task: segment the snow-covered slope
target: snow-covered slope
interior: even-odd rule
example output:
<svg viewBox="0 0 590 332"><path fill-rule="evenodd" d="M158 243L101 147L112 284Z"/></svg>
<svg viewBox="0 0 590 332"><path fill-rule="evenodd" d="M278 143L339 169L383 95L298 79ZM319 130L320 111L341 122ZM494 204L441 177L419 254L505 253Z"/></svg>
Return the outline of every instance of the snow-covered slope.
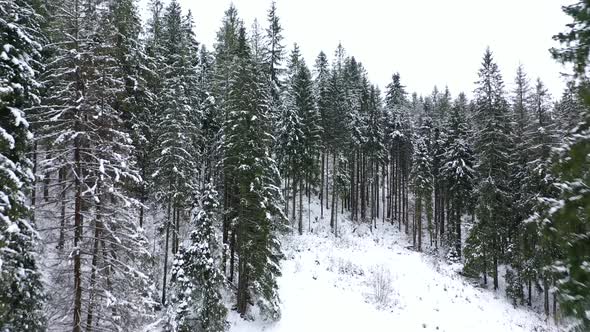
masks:
<svg viewBox="0 0 590 332"><path fill-rule="evenodd" d="M245 321L232 312L230 319L232 325L231 332L278 332L417 331L494 331L559 331L550 323L545 323L543 317L522 307L514 308L502 294L475 286L456 273L457 268L438 261L433 257L409 250L405 235L392 226L378 223L378 228L372 232L366 227L355 225L345 220L340 221L340 238L335 238L329 233L329 220L320 220L310 225L314 232L300 236L295 234L287 236L282 243L287 258L282 265L283 275L279 281L282 304L282 320L273 324ZM375 297L375 276L390 280L391 291L387 301L377 301ZM312 209L312 221L314 217L315 205Z"/></svg>

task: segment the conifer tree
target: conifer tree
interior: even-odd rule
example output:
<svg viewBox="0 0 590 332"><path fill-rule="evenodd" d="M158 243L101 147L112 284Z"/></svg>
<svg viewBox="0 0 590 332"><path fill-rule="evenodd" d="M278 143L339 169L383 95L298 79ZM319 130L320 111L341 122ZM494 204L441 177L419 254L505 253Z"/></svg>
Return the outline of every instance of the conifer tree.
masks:
<svg viewBox="0 0 590 332"><path fill-rule="evenodd" d="M169 314L171 320L170 324L173 331L192 331L217 332L226 330L228 326L226 321L227 309L224 305L222 296L225 280L223 273L220 269L221 248L215 227L216 221L220 206L217 199L218 195L210 181L206 186L193 211L192 229L187 244L183 244L175 258L172 275L174 293L173 304Z"/></svg>
<svg viewBox="0 0 590 332"><path fill-rule="evenodd" d="M555 157L554 171L559 180L556 184L559 190L559 199L548 198L550 225L554 227L555 232L553 236L559 249L563 251L564 257L554 260L552 266L557 278L557 290L561 306L565 314L574 317L577 321L577 329L581 331L590 329L590 318L587 314L590 310L590 293L587 285L590 279L589 265L590 259L590 191L588 187L590 180L590 169L587 156L590 152L590 113L587 108L590 103L588 71L588 56L590 52L588 19L589 2L580 1L562 8L574 22L568 25L568 30L553 37L563 45L560 49L552 49L553 56L562 63L572 64L574 69L573 79L579 87L580 97L584 105L579 114L581 122L567 134Z"/></svg>
<svg viewBox="0 0 590 332"><path fill-rule="evenodd" d="M0 39L4 45L0 55L0 331L45 331L45 318L42 312L44 293L34 251L37 243L38 235L28 201L34 179L33 165L27 154L31 147L32 136L27 118L27 110L39 103L39 91L40 85L37 81L41 58L41 44L38 38L41 33L36 13L28 1L1 0L0 5Z"/></svg>
<svg viewBox="0 0 590 332"><path fill-rule="evenodd" d="M226 121L224 125L225 139L224 143L225 153L224 167L235 183L237 192L232 193L237 196L235 210L236 250L239 258L237 294L237 311L243 316L248 316L250 303L256 304L265 319L276 320L280 318L280 312L276 278L280 275L279 260L282 256L277 234L284 217L280 205L281 193L279 189L280 177L276 164L270 154L271 140L269 124L269 94L261 69L253 62L246 38L245 28L241 27L238 34L237 55L232 64L226 109Z"/></svg>
<svg viewBox="0 0 590 332"><path fill-rule="evenodd" d="M281 67L284 54L284 45L282 45L283 38L282 33L283 29L280 22L277 12L276 2L272 1L271 6L267 13L267 17L268 27L266 28L265 65L268 76L272 100L271 109L273 117L277 116L276 112L280 109L281 98L280 97L283 85L282 80L283 68Z"/></svg>
<svg viewBox="0 0 590 332"><path fill-rule="evenodd" d="M174 255L179 247L180 226L186 223L185 219L192 195L197 188L198 171L199 133L197 122L201 117L198 98L195 94L197 71L194 57L198 55L190 26L193 22L183 20L180 6L177 1L172 1L166 9L163 18L163 60L161 96L161 111L159 115L156 131L160 141L155 162L155 169L152 175L155 181L156 191L156 199L162 203L166 208L164 260L163 264L162 303L166 304L166 283L168 271L168 252L170 248Z"/></svg>
<svg viewBox="0 0 590 332"><path fill-rule="evenodd" d="M477 155L476 169L478 174L477 199L477 206L476 210L478 221L468 239L469 250L466 249L466 270L470 269L472 263L474 271L484 276L484 283L487 283L487 274L491 271L494 282L494 289L498 289L499 281L498 267L502 259L502 249L504 232L506 228L505 221L508 216L505 207L510 200L508 185L509 168L508 166L511 144L509 135L510 131L508 113L508 106L504 96L504 86L501 74L490 50L488 48L484 55L475 92L476 98L476 118L478 122L477 137L475 148Z"/></svg>
<svg viewBox="0 0 590 332"><path fill-rule="evenodd" d="M112 22L118 7L110 1L62 1L53 7L55 19L50 41L57 47L52 53L44 76L48 83L43 107L38 114L39 127L37 141L45 157L41 162L47 173L59 171L62 193L55 203L63 209L60 218L58 265L51 271L50 277L61 290L52 294L50 305L55 307L59 319L56 327L76 331L98 329L137 329L151 314L150 278L139 268L148 262L147 241L138 223L138 205L129 189L141 181L134 160L135 153L125 119L129 117L119 98L126 92L125 80L120 78L125 64L113 54L121 37ZM69 260L73 269L73 278L64 279L62 270ZM64 318L73 315L71 326ZM50 239L57 234L47 234Z"/></svg>
<svg viewBox="0 0 590 332"><path fill-rule="evenodd" d="M460 94L456 101L449 116L449 131L448 146L442 158L443 162L441 169L441 173L445 179L449 190L449 199L451 207L450 211L449 222L453 227L449 230L452 240L452 245L451 256L455 259L461 258L462 242L462 222L461 218L471 204L470 199L472 192L475 177L473 152L468 140L470 134L465 117L465 113L467 109L467 100L465 94Z"/></svg>
<svg viewBox="0 0 590 332"><path fill-rule="evenodd" d="M428 147L422 138L417 138L415 145L415 149L413 159L413 165L411 177L415 200L415 212L414 223L412 228L413 240L413 245L416 250L421 251L422 249L423 211L428 212L432 194L432 158L429 154Z"/></svg>

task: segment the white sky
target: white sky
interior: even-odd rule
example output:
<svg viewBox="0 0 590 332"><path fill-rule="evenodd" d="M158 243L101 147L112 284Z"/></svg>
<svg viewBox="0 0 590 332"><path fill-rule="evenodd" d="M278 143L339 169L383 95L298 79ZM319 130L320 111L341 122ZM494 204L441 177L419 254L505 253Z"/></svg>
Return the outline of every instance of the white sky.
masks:
<svg viewBox="0 0 590 332"><path fill-rule="evenodd" d="M284 31L285 43L289 52L294 41L298 43L308 65L312 65L321 49L332 59L337 43L341 42L349 55L362 62L369 74L370 81L384 89L394 72L399 72L407 91L425 95L430 93L436 84L441 91L447 84L453 96L463 91L471 95L485 47L489 45L502 72L507 88L511 90L515 72L519 62L523 64L530 78L540 77L546 83L554 97L559 97L564 86L560 73L565 70L551 58L548 49L556 44L551 37L564 29L569 20L561 11L561 6L573 0L364 0L360 1L344 0L277 0L277 9ZM179 0L184 9L191 9L195 18L198 40L210 47L221 24L221 19L231 0ZM266 16L271 0L233 0L248 29L256 17L262 26L266 27Z"/></svg>

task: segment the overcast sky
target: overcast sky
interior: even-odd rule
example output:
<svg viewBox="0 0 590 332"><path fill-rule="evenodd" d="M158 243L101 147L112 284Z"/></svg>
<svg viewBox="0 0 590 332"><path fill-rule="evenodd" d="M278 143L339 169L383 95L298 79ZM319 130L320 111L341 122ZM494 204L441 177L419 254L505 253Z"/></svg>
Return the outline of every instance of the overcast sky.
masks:
<svg viewBox="0 0 590 332"><path fill-rule="evenodd" d="M318 53L322 50L332 58L338 42L342 43L347 52L363 63L369 74L370 80L382 88L390 81L392 73L399 72L407 91L428 95L436 84L441 89L448 85L454 97L463 90L471 96L484 50L489 45L502 72L508 90L512 89L513 78L518 64L522 63L531 78L541 77L555 97L559 97L564 86L560 73L565 70L551 58L548 49L556 44L551 37L562 30L569 20L561 11L561 6L573 0L368 0L356 1L338 0L277 0L277 9L284 31L285 42L290 52L293 42L298 42L308 65L312 65ZM233 1L248 29L255 18L266 28L266 16L271 0L179 0L185 10L191 8L196 21L197 38L208 46L212 45L225 10Z"/></svg>

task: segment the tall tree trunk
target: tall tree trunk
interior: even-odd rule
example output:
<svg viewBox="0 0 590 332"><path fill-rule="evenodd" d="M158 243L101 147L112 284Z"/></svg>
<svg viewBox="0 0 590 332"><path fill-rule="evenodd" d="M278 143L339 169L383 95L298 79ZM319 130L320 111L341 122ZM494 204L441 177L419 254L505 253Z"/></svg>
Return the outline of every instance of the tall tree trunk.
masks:
<svg viewBox="0 0 590 332"><path fill-rule="evenodd" d="M237 293L237 312L243 317L247 314L248 299L248 268L246 259L240 259L239 264L238 284Z"/></svg>
<svg viewBox="0 0 590 332"><path fill-rule="evenodd" d="M494 268L493 274L494 290L497 290L499 286L498 273L498 245L496 237L494 235L493 242L493 251L492 255L493 261L493 270Z"/></svg>
<svg viewBox="0 0 590 332"><path fill-rule="evenodd" d="M303 194L304 188L303 181L300 181L299 184L300 188L299 193L299 212L298 227L299 235L302 235L303 233L303 208L302 210L303 202Z"/></svg>
<svg viewBox="0 0 590 332"><path fill-rule="evenodd" d="M172 229L172 238L171 249L172 255L173 257L176 253L176 239L177 235L176 230L177 207L175 206L173 206L172 213L172 223L171 221Z"/></svg>
<svg viewBox="0 0 590 332"><path fill-rule="evenodd" d="M234 280L235 267L236 245L236 227L238 226L233 225L231 228L231 232L230 251L230 271L229 282L233 282Z"/></svg>
<svg viewBox="0 0 590 332"><path fill-rule="evenodd" d="M167 264L168 260L169 244L170 226L170 222L172 205L172 199L170 199L168 203L168 207L166 225L165 245L164 262L163 280L162 289L162 304L166 307L166 298L167 278L168 268Z"/></svg>
<svg viewBox="0 0 590 332"><path fill-rule="evenodd" d="M336 153L334 153L333 158L333 170L332 183L333 181L332 190L332 203L331 220L330 224L333 232L336 236L336 221L337 207L338 209L337 202L337 173L336 175L337 169L337 164Z"/></svg>
<svg viewBox="0 0 590 332"><path fill-rule="evenodd" d="M292 181L292 191L293 195L292 208L292 224L293 228L295 225L296 220L297 222L296 206L297 190L298 184L295 178L295 176Z"/></svg>
<svg viewBox="0 0 590 332"><path fill-rule="evenodd" d="M76 168L75 181L75 186L76 194L75 198L74 219L75 228L74 233L74 253L73 257L74 263L74 303L73 332L81 332L82 295L81 258L81 251L80 247L82 238L82 185L81 180L83 177L81 164L80 139L76 137L74 155Z"/></svg>
<svg viewBox="0 0 590 332"><path fill-rule="evenodd" d="M285 193L285 214L287 218L288 220L289 218L289 191L290 179L288 175L286 175Z"/></svg>
<svg viewBox="0 0 590 332"><path fill-rule="evenodd" d="M175 241L174 245L175 251L174 249L174 254L175 256L179 249L180 239L180 218L183 211L179 208L176 209L175 229Z"/></svg>
<svg viewBox="0 0 590 332"><path fill-rule="evenodd" d="M324 208L323 204L324 198L324 184L325 178L324 174L325 160L325 152L322 152L321 161L321 178L319 194L320 202L320 217L323 221L324 215ZM326 194L327 196L327 191Z"/></svg>
<svg viewBox="0 0 590 332"><path fill-rule="evenodd" d="M381 195L382 203L382 221L384 224L386 217L386 184L388 183L387 172L387 168L384 162L382 165L382 191Z"/></svg>
<svg viewBox="0 0 590 332"><path fill-rule="evenodd" d="M549 309L550 305L549 304L549 285L548 278L545 276L543 276L543 283L544 303L544 312L547 318L548 317L549 317L550 312Z"/></svg>
<svg viewBox="0 0 590 332"><path fill-rule="evenodd" d="M92 253L91 274L90 280L89 295L89 300L86 325L86 332L91 332L93 327L93 313L95 304L96 290L96 278L98 259L99 248L99 244L101 241L101 232L103 227L101 220L101 204L100 199L96 205L96 217L95 224L94 241ZM100 192L100 182L98 186L97 192Z"/></svg>
<svg viewBox="0 0 590 332"><path fill-rule="evenodd" d="M457 200L456 215L456 221L455 225L456 229L455 249L457 253L457 257L460 258L462 255L462 241L461 220L461 214L462 208L460 200Z"/></svg>
<svg viewBox="0 0 590 332"><path fill-rule="evenodd" d="M66 171L65 167L61 167L59 171L60 193L59 197L61 206L60 211L60 225L59 238L58 242L57 249L63 249L65 243L66 207Z"/></svg>
<svg viewBox="0 0 590 332"><path fill-rule="evenodd" d="M483 259L483 271L484 285L487 285L487 261L486 248L485 243L482 251Z"/></svg>
<svg viewBox="0 0 590 332"><path fill-rule="evenodd" d="M325 208L328 209L329 209L329 165L329 154L330 153L326 152L326 164L325 187L326 191L325 202Z"/></svg>
<svg viewBox="0 0 590 332"><path fill-rule="evenodd" d="M422 222L422 198L420 198L417 202L416 204L418 205L418 210L419 212L417 217L418 229L418 251L422 251L422 237L423 233Z"/></svg>
<svg viewBox="0 0 590 332"><path fill-rule="evenodd" d="M227 276L227 248L229 245L229 229L230 225L228 213L227 212L230 208L230 202L229 193L231 189L228 184L227 176L224 176L224 193L223 200L224 198L223 209L224 207L222 230L222 261L221 263L224 276Z"/></svg>

